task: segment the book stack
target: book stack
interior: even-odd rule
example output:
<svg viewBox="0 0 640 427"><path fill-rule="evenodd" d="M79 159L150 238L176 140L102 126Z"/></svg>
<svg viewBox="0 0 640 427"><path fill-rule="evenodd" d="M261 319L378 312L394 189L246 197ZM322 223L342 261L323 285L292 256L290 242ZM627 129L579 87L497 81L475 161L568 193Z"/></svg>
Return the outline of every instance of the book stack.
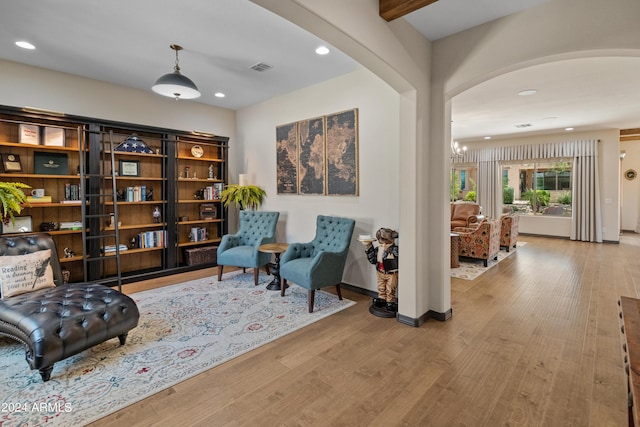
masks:
<svg viewBox="0 0 640 427"><path fill-rule="evenodd" d="M208 233L206 228L200 227L192 227L189 236L189 240L192 242L197 242L204 241L208 239Z"/></svg>
<svg viewBox="0 0 640 427"><path fill-rule="evenodd" d="M102 248L102 251L105 253L111 253L116 251L116 245L107 245ZM119 250L122 251L127 250L128 248L126 245L122 244L119 245Z"/></svg>
<svg viewBox="0 0 640 427"><path fill-rule="evenodd" d="M137 202L146 201L146 186L135 186L133 187L126 187L124 194L126 202Z"/></svg>
<svg viewBox="0 0 640 427"><path fill-rule="evenodd" d="M27 196L27 201L30 205L43 204L48 204L52 203L52 199L51 196L33 197L35 196Z"/></svg>
<svg viewBox="0 0 640 427"><path fill-rule="evenodd" d="M64 200L60 203L80 203L80 194L79 185L75 184L65 183L65 193Z"/></svg>
<svg viewBox="0 0 640 427"><path fill-rule="evenodd" d="M60 222L60 230L81 230L82 228L82 221L72 221L68 222Z"/></svg>
<svg viewBox="0 0 640 427"><path fill-rule="evenodd" d="M166 231L160 230L151 231L139 233L138 236L139 248L166 247Z"/></svg>

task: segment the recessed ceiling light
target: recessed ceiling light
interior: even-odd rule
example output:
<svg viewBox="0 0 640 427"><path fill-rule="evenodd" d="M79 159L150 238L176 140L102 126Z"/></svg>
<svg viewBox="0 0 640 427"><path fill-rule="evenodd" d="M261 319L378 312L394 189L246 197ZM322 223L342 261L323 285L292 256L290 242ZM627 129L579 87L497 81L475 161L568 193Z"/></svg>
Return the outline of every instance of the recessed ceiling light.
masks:
<svg viewBox="0 0 640 427"><path fill-rule="evenodd" d="M491 139L491 136L485 136L484 139L487 140Z"/></svg>
<svg viewBox="0 0 640 427"><path fill-rule="evenodd" d="M320 46L314 51L319 55L325 55L329 53L331 51L325 46Z"/></svg>
<svg viewBox="0 0 640 427"><path fill-rule="evenodd" d="M571 131L575 129L572 127L568 127L564 129L566 130L564 131Z"/></svg>
<svg viewBox="0 0 640 427"><path fill-rule="evenodd" d="M220 92L217 92L213 95L216 97L220 98L224 98L226 95L224 93Z"/></svg>
<svg viewBox="0 0 640 427"><path fill-rule="evenodd" d="M523 96L527 96L532 95L538 92L534 89L526 89L528 90L523 90L519 92L518 91L518 95Z"/></svg>
<svg viewBox="0 0 640 427"><path fill-rule="evenodd" d="M23 48L24 49L32 50L36 47L32 44L26 41L18 41L14 43L19 47Z"/></svg>

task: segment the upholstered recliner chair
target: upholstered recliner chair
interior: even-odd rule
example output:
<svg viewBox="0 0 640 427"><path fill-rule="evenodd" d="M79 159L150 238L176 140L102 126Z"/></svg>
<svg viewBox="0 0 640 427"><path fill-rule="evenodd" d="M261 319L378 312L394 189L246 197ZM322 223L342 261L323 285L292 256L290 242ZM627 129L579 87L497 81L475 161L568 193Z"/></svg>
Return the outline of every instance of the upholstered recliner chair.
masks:
<svg viewBox="0 0 640 427"><path fill-rule="evenodd" d="M280 212L253 211L241 210L240 215L240 227L238 233L224 235L217 249L218 281L222 281L223 265L254 269L254 283L258 285L259 268L269 264L271 257L271 253L262 253L258 249L262 244L275 242L276 228Z"/></svg>
<svg viewBox="0 0 640 427"><path fill-rule="evenodd" d="M483 260L485 268L488 266L488 260L492 259L496 259L500 248L500 237L501 225L499 220L483 220L477 226L468 228L462 227L455 228L454 232L458 233L460 237L459 242L459 256Z"/></svg>
<svg viewBox="0 0 640 427"><path fill-rule="evenodd" d="M480 205L474 203L463 202L465 203L451 203L451 230L457 227L469 227L478 221L478 216L480 213Z"/></svg>
<svg viewBox="0 0 640 427"><path fill-rule="evenodd" d="M280 274L283 280L281 288L281 296L285 296L288 280L308 290L308 309L309 313L313 312L315 290L325 287L335 285L338 297L342 299L340 286L352 235L356 221L352 219L319 215L317 219L316 234L314 239L307 243L292 243L283 255L280 262Z"/></svg>
<svg viewBox="0 0 640 427"><path fill-rule="evenodd" d="M500 246L505 247L507 252L509 252L510 248L513 247L515 248L517 243L518 237L519 215L515 214L507 214L501 216L501 229Z"/></svg>
<svg viewBox="0 0 640 427"><path fill-rule="evenodd" d="M109 339L118 337L122 346L125 342L129 331L137 326L139 318L138 308L131 298L108 286L92 283L78 283L64 284L55 244L49 234L40 233L29 235L0 236L0 258L3 264L0 275L2 298L0 302L0 335L6 336L23 344L26 350L26 360L31 369L38 369L43 381L49 380L55 363L92 347ZM13 272L20 273L13 276Z"/></svg>

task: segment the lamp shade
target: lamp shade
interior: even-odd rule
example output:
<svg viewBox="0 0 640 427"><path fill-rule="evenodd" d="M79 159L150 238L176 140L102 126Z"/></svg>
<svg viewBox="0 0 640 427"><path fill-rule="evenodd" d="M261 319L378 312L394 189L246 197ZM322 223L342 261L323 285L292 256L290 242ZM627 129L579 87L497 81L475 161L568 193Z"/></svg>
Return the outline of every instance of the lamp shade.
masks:
<svg viewBox="0 0 640 427"><path fill-rule="evenodd" d="M153 91L161 95L178 99L192 99L200 97L201 95L193 81L183 75L179 71L175 71L164 75L158 79L152 87Z"/></svg>

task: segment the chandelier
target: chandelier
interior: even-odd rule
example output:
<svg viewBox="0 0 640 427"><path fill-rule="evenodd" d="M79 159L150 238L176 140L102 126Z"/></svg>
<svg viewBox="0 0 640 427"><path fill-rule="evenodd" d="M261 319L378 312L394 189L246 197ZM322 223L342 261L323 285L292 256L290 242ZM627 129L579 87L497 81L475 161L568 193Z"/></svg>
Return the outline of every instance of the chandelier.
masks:
<svg viewBox="0 0 640 427"><path fill-rule="evenodd" d="M455 141L451 140L451 152L452 156L461 156L467 151L467 147L465 146L460 146L457 141Z"/></svg>

